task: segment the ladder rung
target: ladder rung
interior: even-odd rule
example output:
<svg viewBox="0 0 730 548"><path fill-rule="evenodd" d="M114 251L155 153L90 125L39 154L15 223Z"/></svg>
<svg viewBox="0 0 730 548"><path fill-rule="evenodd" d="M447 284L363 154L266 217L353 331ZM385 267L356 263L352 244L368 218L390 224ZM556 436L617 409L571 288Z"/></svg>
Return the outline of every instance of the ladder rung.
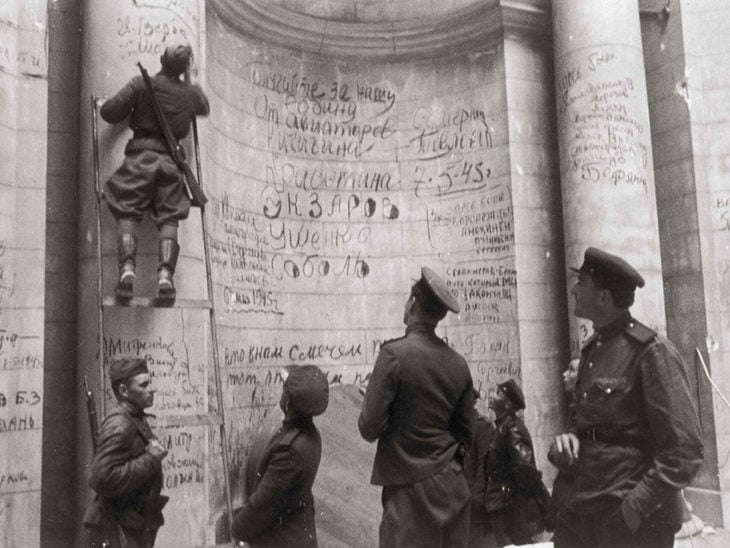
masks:
<svg viewBox="0 0 730 548"><path fill-rule="evenodd" d="M145 308L180 308L203 309L212 309L212 304L210 300L204 299L200 300L190 299L181 299L177 298L171 306L167 300L157 298L141 297L135 297L127 302L123 303L119 301L113 296L108 296L103 299L103 307L122 307Z"/></svg>

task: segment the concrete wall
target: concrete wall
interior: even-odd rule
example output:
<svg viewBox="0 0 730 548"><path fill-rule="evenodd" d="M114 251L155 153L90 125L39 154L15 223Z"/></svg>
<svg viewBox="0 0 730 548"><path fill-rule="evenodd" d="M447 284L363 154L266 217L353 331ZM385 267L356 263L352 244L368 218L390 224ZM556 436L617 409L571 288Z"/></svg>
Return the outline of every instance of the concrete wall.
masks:
<svg viewBox="0 0 730 548"><path fill-rule="evenodd" d="M394 58L387 54L364 62L343 43L339 55L320 55L297 44L297 37L307 44L306 31L293 38L291 49L275 47L263 37L237 32L239 20L221 6L208 21L208 80L212 107L205 164L213 198L212 226L216 306L220 313L220 340L232 462L243 462L251 436L266 423L280 396L280 368L290 364L315 363L327 371L332 384L366 384L381 342L403 334L402 312L413 278L419 278L421 265L429 265L441 273L459 296L463 314L449 317L441 333L468 358L477 387L483 395L508 376L520 376L520 345L518 327L516 261L503 47L500 33L461 52L441 51L438 37L430 40L416 22L411 34L423 36L422 48ZM360 489L367 488L368 476L360 478ZM366 32L353 25L352 35ZM355 422L341 427L357 431ZM435 34L442 25L433 20Z"/></svg>

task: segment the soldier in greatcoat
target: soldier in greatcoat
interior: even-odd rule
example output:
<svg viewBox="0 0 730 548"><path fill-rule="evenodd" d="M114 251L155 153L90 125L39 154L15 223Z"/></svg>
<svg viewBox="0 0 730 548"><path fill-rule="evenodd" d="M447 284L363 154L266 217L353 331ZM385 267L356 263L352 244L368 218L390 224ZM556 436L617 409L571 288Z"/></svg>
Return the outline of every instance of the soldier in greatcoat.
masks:
<svg viewBox="0 0 730 548"><path fill-rule="evenodd" d="M285 548L289 547L316 548L317 544L314 503L312 488L320 463L322 444L320 434L313 421L313 417L321 414L327 409L329 398L329 385L325 374L315 365L294 366L285 380L280 402L280 406L285 415L282 425L272 437L258 437L251 449L244 474L246 482L246 499L242 507L233 512L232 533L235 540L244 541L253 548Z"/></svg>

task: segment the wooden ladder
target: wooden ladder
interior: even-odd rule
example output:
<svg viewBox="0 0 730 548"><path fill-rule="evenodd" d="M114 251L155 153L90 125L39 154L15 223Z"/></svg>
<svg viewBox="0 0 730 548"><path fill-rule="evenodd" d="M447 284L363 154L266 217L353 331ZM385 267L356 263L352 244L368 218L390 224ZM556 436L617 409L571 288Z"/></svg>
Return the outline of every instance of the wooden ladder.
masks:
<svg viewBox="0 0 730 548"><path fill-rule="evenodd" d="M217 323L213 295L213 281L211 271L211 261L205 211L205 206L200 208L208 300L188 300L176 298L172 308L207 309L209 313L210 336L212 347L217 410L215 417L211 417L209 413L198 417L197 424L218 425L220 438L226 503L228 516L228 524L232 524L232 501L230 485L230 465L227 442L218 342ZM100 180L100 166L98 120L98 110L104 101L93 94L91 96L93 147L93 171L96 200L96 227L98 279L97 283L99 338L98 364L100 379L100 394L105 394L106 372L104 364L104 310L111 307L121 307L170 308L169 301L161 301L156 298L135 297L121 304L115 296L103 296L102 233L101 220L102 202L104 198ZM201 185L203 181L201 167L197 124L193 118L192 125L197 177ZM100 397L102 416L106 416L106 397Z"/></svg>

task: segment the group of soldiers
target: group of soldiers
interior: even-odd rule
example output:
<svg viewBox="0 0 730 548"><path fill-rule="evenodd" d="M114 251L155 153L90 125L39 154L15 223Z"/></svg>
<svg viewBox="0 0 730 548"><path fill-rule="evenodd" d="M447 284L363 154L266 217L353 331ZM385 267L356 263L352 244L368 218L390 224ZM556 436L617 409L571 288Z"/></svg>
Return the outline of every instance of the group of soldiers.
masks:
<svg viewBox="0 0 730 548"><path fill-rule="evenodd" d="M545 518L545 489L535 463L532 441L518 413L526 406L523 391L513 378L499 385L490 396L489 406L496 418L494 425L475 411L476 393L467 361L434 332L449 311L459 313L459 304L443 280L431 269L423 266L420 279L412 286L404 308L405 335L382 344L365 393L357 425L363 439L378 443L370 482L382 487L381 547L460 547L530 543L534 530L531 513L536 503ZM572 291L575 316L592 321L595 332L582 349L572 396L570 429L554 438L548 456L564 480L559 501L553 501L555 547L669 547L681 523L683 506L680 491L689 484L704 459L698 415L690 393L687 371L674 345L630 315L636 289L645 286L642 276L622 258L596 248L587 248ZM312 419L327 409L329 396L327 378L317 366L293 367L284 383L280 403L285 418L277 433L253 442L246 465L244 504L235 510L228 527L234 538L256 547L317 547L313 487L321 457L322 439ZM90 546L152 547L163 520L162 464L167 452L154 436L144 416L155 396L145 360L124 356L111 362L109 376L118 404L99 427L97 449L90 467L90 485L97 495L86 516ZM113 123L129 117L134 136L127 145L124 165L107 182L107 200L119 224L119 298L130 297L135 276L136 224L148 209L160 231L159 293L175 297L172 281L177 253L177 222L186 216L190 205L180 175L152 118L149 93L137 77L106 103L101 116ZM169 47L162 56L162 70L152 79L165 109L175 113L175 135L184 138L195 115L208 113L208 103L200 89L180 79L191 61L189 46Z"/></svg>

